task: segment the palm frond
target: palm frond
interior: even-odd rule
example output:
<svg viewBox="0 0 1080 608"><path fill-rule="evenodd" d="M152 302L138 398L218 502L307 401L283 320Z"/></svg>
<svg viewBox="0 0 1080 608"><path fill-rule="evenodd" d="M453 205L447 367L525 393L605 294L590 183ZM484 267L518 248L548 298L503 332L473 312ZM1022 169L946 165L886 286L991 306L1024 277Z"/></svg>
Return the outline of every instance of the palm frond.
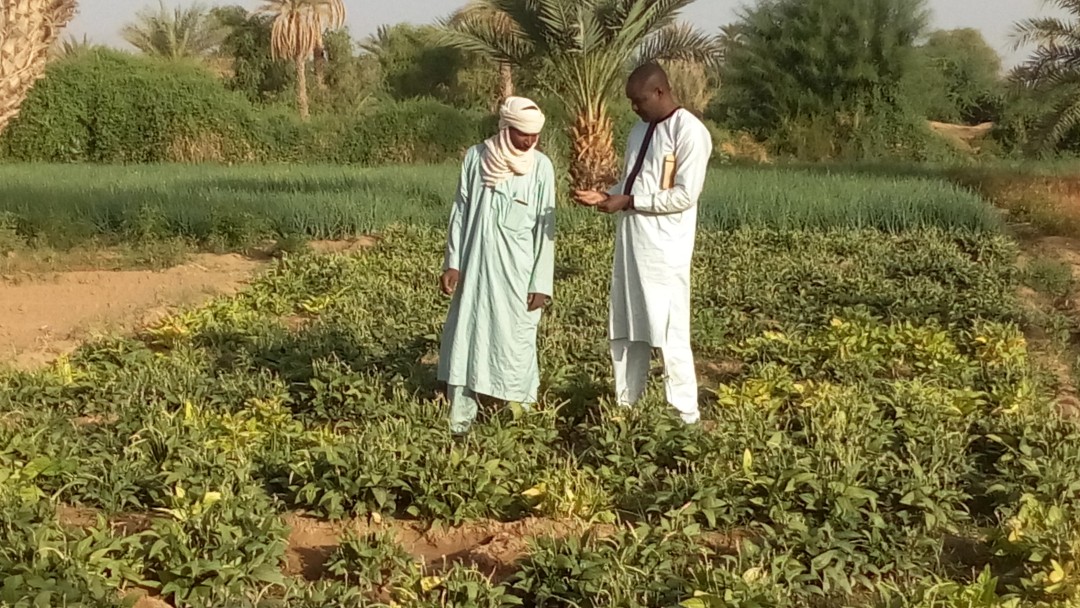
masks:
<svg viewBox="0 0 1080 608"><path fill-rule="evenodd" d="M533 52L528 40L514 32L507 33L491 22L482 19L461 21L455 27L441 29L436 38L437 43L479 55L492 60L521 64Z"/></svg>
<svg viewBox="0 0 1080 608"><path fill-rule="evenodd" d="M551 54L563 52L572 52L582 50L582 40L585 36L582 20L582 16L587 13L592 0L534 0L535 18L539 26L542 47L546 53Z"/></svg>
<svg viewBox="0 0 1080 608"><path fill-rule="evenodd" d="M641 45L634 62L638 65L649 62L660 61L683 61L702 64L711 67L717 66L723 57L724 49L718 36L710 36L688 23L676 23L663 28L647 38Z"/></svg>
<svg viewBox="0 0 1080 608"><path fill-rule="evenodd" d="M176 7L170 11L163 2L159 2L158 10L144 10L136 14L136 20L121 29L121 37L127 42L143 53L172 58L194 57L207 55L220 45L225 36L225 30L203 5L195 4L185 7Z"/></svg>
<svg viewBox="0 0 1080 608"><path fill-rule="evenodd" d="M1042 4L1047 7L1055 8L1076 15L1080 15L1080 0L1043 0Z"/></svg>
<svg viewBox="0 0 1080 608"><path fill-rule="evenodd" d="M1054 112L1045 118L1037 134L1036 145L1039 150L1045 152L1050 150L1058 143L1075 127L1080 123L1080 78L1075 77L1071 79L1070 88L1073 93L1065 96L1065 100L1056 108Z"/></svg>
<svg viewBox="0 0 1080 608"><path fill-rule="evenodd" d="M1068 22L1058 18L1048 17L1044 18L1035 18L1023 20L1015 24L1011 34L1014 51L1030 44L1055 44L1064 41L1080 41L1080 32L1076 30L1077 23Z"/></svg>
<svg viewBox="0 0 1080 608"><path fill-rule="evenodd" d="M696 0L654 0L649 2L640 1L634 2L620 33L621 37L639 40L674 23L680 12Z"/></svg>
<svg viewBox="0 0 1080 608"><path fill-rule="evenodd" d="M539 18L540 9L537 3L551 0L474 0L475 3L485 4L496 14L500 14L510 21L523 38L531 42L538 52L545 52L553 46L551 33Z"/></svg>
<svg viewBox="0 0 1080 608"><path fill-rule="evenodd" d="M1044 45L1033 51L1026 61L1016 68L1011 76L1012 80L1031 86L1053 86L1060 81L1062 77L1080 69L1080 46L1068 46Z"/></svg>
<svg viewBox="0 0 1080 608"><path fill-rule="evenodd" d="M342 0L267 0L254 12L272 15L274 19L272 27L271 52L275 60L285 59L299 60L312 54L316 48L322 44L324 30L343 26L346 16Z"/></svg>

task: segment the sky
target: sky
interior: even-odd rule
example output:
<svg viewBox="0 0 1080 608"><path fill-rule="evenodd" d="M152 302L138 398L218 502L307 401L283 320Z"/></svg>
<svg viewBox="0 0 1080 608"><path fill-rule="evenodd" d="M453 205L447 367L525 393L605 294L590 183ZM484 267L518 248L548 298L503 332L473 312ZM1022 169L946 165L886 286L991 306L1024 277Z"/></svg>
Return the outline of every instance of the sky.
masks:
<svg viewBox="0 0 1080 608"><path fill-rule="evenodd" d="M1007 68L1023 58L1023 52L1012 52L1009 36L1013 24L1018 20L1051 13L1040 0L927 0L935 28L946 29L972 27L982 30L987 40L1002 56ZM401 22L426 23L450 12L465 2L459 0L344 0L349 15L348 28L357 39L372 34L380 25ZM118 31L141 9L158 6L158 0L80 0L78 13L65 32L81 39L84 35L93 42L125 47ZM708 30L714 30L731 21L744 0L698 0L683 12L685 18ZM254 0L201 0L204 5L239 4L252 9L260 4ZM174 6L178 3L188 4L193 0L164 0L167 6Z"/></svg>

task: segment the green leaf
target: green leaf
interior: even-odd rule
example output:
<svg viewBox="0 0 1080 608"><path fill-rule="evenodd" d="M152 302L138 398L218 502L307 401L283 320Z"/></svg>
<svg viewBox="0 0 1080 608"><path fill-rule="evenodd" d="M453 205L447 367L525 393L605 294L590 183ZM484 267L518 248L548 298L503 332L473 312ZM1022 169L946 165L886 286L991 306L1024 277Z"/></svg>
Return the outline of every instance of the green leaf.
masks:
<svg viewBox="0 0 1080 608"><path fill-rule="evenodd" d="M830 563L839 556L840 552L834 548L816 556L811 562L811 565L814 569L819 571L826 567Z"/></svg>
<svg viewBox="0 0 1080 608"><path fill-rule="evenodd" d="M387 491L382 488L376 487L371 489L373 495L376 501L377 506L381 509L386 505L389 499L389 495Z"/></svg>
<svg viewBox="0 0 1080 608"><path fill-rule="evenodd" d="M284 577L280 569L270 564L265 564L258 567L251 573L251 577L258 581L271 584L284 585Z"/></svg>
<svg viewBox="0 0 1080 608"><path fill-rule="evenodd" d="M40 456L30 461L26 466L22 468L21 473L25 480L32 480L52 466L53 460L46 456Z"/></svg>

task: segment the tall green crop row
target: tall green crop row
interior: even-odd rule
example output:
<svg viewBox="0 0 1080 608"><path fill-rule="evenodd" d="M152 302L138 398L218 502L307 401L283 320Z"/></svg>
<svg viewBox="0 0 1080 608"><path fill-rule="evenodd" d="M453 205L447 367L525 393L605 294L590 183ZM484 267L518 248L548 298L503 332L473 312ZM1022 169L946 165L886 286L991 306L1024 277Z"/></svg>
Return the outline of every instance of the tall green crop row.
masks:
<svg viewBox="0 0 1080 608"><path fill-rule="evenodd" d="M323 239L342 238L380 230L393 223L444 226L458 173L454 163L435 166L359 168L338 165L253 167L156 165L135 167L63 165L0 165L0 220L23 241L60 247L91 241L137 243L181 239L200 246L239 248L268 239L291 237ZM977 196L938 181L916 178L859 177L779 169L716 168L710 172L700 206L701 225L722 229L749 227L782 229L876 228L891 232L932 226L995 232L1000 224L991 209ZM572 225L583 215L568 204L560 207L561 225Z"/></svg>

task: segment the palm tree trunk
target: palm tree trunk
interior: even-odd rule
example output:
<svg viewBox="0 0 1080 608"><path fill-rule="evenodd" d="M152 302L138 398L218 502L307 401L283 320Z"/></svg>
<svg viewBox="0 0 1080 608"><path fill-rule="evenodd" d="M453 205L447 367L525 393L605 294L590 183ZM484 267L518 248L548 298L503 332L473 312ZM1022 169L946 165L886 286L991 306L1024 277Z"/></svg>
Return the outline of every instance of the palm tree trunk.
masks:
<svg viewBox="0 0 1080 608"><path fill-rule="evenodd" d="M500 100L504 100L508 97L513 96L515 91L513 80L513 68L511 64L507 62L499 62L499 78Z"/></svg>
<svg viewBox="0 0 1080 608"><path fill-rule="evenodd" d="M18 0L5 3L5 13L0 20L0 132L18 115L21 106L32 87L44 73L50 50L63 29L74 15L76 4L75 0Z"/></svg>
<svg viewBox="0 0 1080 608"><path fill-rule="evenodd" d="M325 56L325 47L320 43L314 48L314 71L316 82L316 86L321 90L326 89L325 70L327 60Z"/></svg>
<svg viewBox="0 0 1080 608"><path fill-rule="evenodd" d="M300 116L305 120L309 115L309 104L307 87L306 62L306 57L296 57L295 62L297 81L297 103Z"/></svg>
<svg viewBox="0 0 1080 608"><path fill-rule="evenodd" d="M617 180L617 158L613 143L613 124L604 107L600 107L591 112L584 110L578 112L571 130L572 147L573 157L570 170L572 189L607 191Z"/></svg>

